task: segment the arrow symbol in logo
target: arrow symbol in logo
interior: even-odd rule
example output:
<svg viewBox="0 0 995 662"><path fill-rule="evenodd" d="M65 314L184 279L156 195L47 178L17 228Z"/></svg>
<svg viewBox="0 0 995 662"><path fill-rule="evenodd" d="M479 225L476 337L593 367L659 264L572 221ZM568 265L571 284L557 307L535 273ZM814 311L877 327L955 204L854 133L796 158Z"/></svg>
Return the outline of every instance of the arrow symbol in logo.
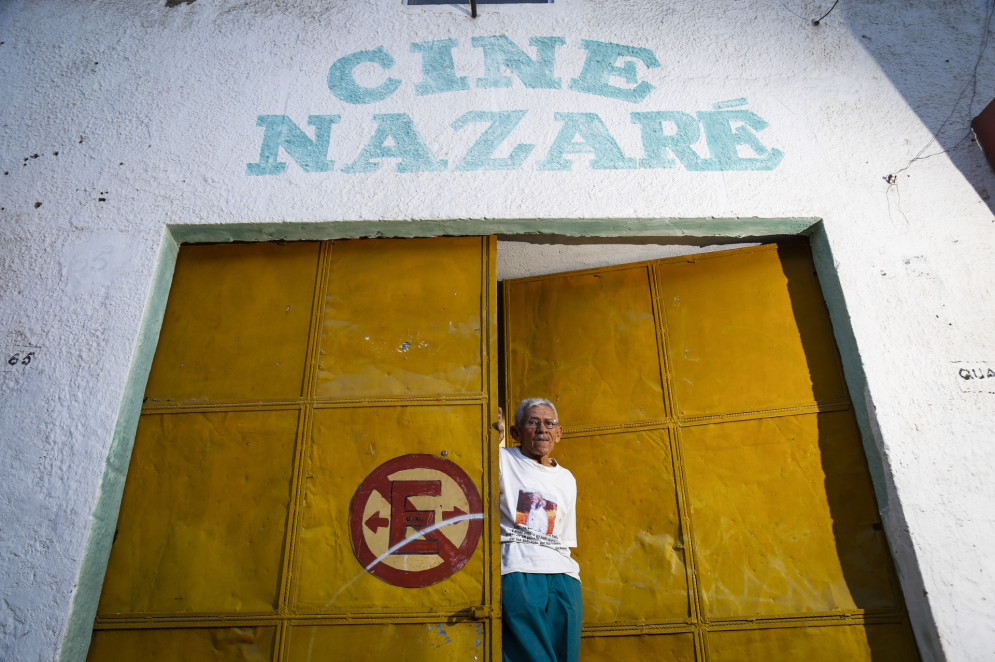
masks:
<svg viewBox="0 0 995 662"><path fill-rule="evenodd" d="M389 526L390 522L387 518L381 516L379 512L373 514L370 518L366 520L365 524L374 534L381 528Z"/></svg>
<svg viewBox="0 0 995 662"><path fill-rule="evenodd" d="M443 511L442 515L444 521L449 519L467 514L458 507L454 506L453 510L449 511Z"/></svg>

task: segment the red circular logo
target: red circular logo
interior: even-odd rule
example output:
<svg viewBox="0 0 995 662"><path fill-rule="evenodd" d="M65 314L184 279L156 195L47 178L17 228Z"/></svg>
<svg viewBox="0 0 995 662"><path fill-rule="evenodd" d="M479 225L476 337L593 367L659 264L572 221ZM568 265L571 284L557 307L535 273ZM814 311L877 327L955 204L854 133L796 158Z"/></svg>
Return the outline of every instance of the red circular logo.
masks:
<svg viewBox="0 0 995 662"><path fill-rule="evenodd" d="M352 500L350 508L350 524L353 550L361 565L371 574L392 585L411 588L428 586L451 576L464 566L477 547L483 528L483 511L481 498L472 480L460 467L451 461L427 454L409 454L392 459L379 466L361 483Z"/></svg>

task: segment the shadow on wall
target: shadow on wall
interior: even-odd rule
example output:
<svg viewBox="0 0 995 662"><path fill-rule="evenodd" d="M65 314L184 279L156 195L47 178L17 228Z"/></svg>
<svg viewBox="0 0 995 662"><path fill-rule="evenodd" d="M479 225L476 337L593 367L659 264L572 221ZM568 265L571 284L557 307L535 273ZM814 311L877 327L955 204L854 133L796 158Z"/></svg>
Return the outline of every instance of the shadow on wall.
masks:
<svg viewBox="0 0 995 662"><path fill-rule="evenodd" d="M995 0L972 0L968 2L950 3L945 0L927 0L911 3L900 0L886 0L877 2L839 3L834 18L844 22L934 137L923 145L911 145L914 150L908 160L891 164L882 177L900 192L903 180L921 161L945 153L993 212L992 197L995 193L995 173L986 160L971 131L970 123L995 96L995 41L991 32L995 24ZM921 39L909 37L921 32ZM833 13L824 22L834 19Z"/></svg>
<svg viewBox="0 0 995 662"><path fill-rule="evenodd" d="M851 393L851 404L847 410L822 412L817 415L817 442L838 564L845 583L844 600L852 600L853 607L864 612L867 619L863 628L870 660L874 662L920 660L904 607L905 603L881 520L881 509L892 511L890 518L904 520L899 503L877 503L870 474L884 471L880 457L866 457L864 448L873 444L861 444ZM778 244L778 252L787 284L792 311L799 333L813 385L830 381L827 372L837 370L834 361L828 360L837 347L826 345L823 327L826 319L824 300L813 300L809 260L798 260L799 249L807 255L808 249L796 242ZM905 567L904 572L913 588L922 584L918 569ZM838 338L852 332L848 329L840 329L838 320L832 332ZM820 283L822 290L832 292L833 284ZM918 623L919 628L933 628L932 624ZM922 635L935 638L934 631ZM892 545L906 542L892 540Z"/></svg>

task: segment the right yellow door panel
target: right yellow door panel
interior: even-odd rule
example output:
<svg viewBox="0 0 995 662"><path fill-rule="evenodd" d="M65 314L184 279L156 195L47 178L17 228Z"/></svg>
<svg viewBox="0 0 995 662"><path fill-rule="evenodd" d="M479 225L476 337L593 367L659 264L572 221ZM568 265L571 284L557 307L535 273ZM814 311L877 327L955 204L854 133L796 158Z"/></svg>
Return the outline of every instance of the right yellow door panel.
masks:
<svg viewBox="0 0 995 662"><path fill-rule="evenodd" d="M504 282L505 406L509 412L524 397L548 397L556 404L565 434L554 454L578 479L578 548L584 600L584 659L805 660L918 660L879 518L868 469L827 314L806 242L779 244Z"/></svg>
<svg viewBox="0 0 995 662"><path fill-rule="evenodd" d="M670 433L666 429L602 435L574 436L557 450L558 459L573 472L582 491L578 506L578 535L584 542L573 554L581 565L585 599L584 614L586 622L599 625L650 620L658 622L686 622L691 615L676 484L673 474ZM632 471L634 466L654 467L652 471Z"/></svg>
<svg viewBox="0 0 995 662"><path fill-rule="evenodd" d="M809 662L902 662L919 659L906 624L870 624L865 626L835 626L779 628L713 632L709 634L709 653L711 662L754 662L758 660L795 660Z"/></svg>
<svg viewBox="0 0 995 662"><path fill-rule="evenodd" d="M603 662L631 662L638 661L695 662L701 658L697 657L693 634L688 633L598 637L583 637L581 645L581 660L599 660Z"/></svg>
<svg viewBox="0 0 995 662"><path fill-rule="evenodd" d="M857 431L848 410L717 423L687 427L682 431L689 509L693 521L703 615L710 619L730 619L861 610L899 609L888 568L890 561Z"/></svg>
<svg viewBox="0 0 995 662"><path fill-rule="evenodd" d="M564 409L563 416L571 425L594 428L616 425L620 421L657 421L665 418L664 379L655 336L654 305L649 286L652 274L645 265L518 280L505 289L506 329L520 323L533 325L528 333L508 333L505 338L508 390L516 395L543 394ZM619 369L625 369L626 380L615 379Z"/></svg>
<svg viewBox="0 0 995 662"><path fill-rule="evenodd" d="M732 252L712 253L656 263L660 302L666 319L670 364L674 372L673 395L682 418L741 412L760 411L808 404L845 402L847 396L830 325L806 243L796 241L776 246Z"/></svg>

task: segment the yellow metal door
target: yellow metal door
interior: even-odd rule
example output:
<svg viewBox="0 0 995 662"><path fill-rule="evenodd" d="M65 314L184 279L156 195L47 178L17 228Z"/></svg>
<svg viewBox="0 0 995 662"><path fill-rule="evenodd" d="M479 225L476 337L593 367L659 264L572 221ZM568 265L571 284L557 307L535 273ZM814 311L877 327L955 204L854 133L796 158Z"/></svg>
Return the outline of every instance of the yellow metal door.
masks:
<svg viewBox="0 0 995 662"><path fill-rule="evenodd" d="M578 480L578 549L584 601L583 660L812 661L902 661L918 659L889 555L830 325L806 242L796 242L509 281L503 286L507 411L522 397L548 397L556 404L566 432L555 453Z"/></svg>
<svg viewBox="0 0 995 662"><path fill-rule="evenodd" d="M497 460L488 435L496 383L496 293L493 237L186 246L181 249L128 473L121 510L88 660L205 660L490 660L500 658L500 626L495 619L499 577L492 489Z"/></svg>

